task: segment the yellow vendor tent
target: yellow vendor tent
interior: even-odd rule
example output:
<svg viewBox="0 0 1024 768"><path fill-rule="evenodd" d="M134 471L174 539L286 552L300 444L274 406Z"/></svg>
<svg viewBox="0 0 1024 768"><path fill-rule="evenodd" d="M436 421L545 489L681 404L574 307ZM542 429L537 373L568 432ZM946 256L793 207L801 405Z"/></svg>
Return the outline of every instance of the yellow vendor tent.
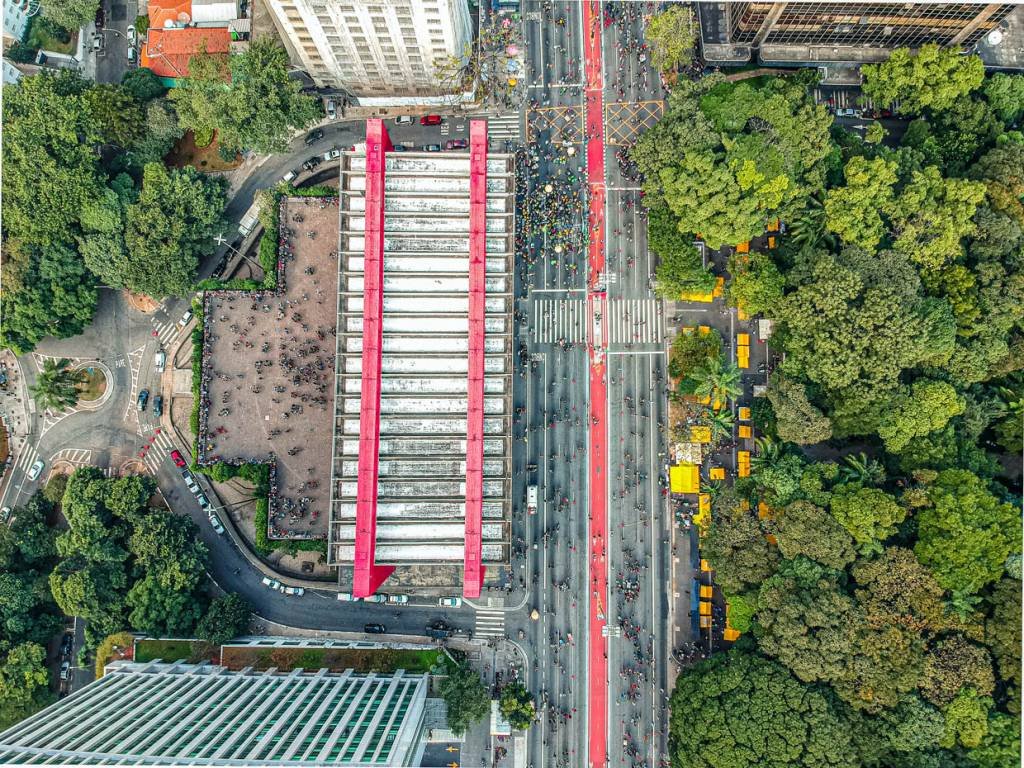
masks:
<svg viewBox="0 0 1024 768"><path fill-rule="evenodd" d="M672 493L698 493L699 489L699 467L691 464L678 464L670 468L670 485Z"/></svg>

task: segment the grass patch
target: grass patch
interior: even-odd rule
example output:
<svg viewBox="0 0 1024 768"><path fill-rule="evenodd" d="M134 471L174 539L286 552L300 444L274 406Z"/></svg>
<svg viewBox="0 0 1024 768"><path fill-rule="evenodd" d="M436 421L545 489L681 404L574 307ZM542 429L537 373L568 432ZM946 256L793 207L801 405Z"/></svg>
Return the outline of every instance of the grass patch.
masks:
<svg viewBox="0 0 1024 768"><path fill-rule="evenodd" d="M224 665L231 669L239 669L250 666L262 671L275 666L280 671L289 671L301 668L311 672L324 667L332 671L342 671L350 668L359 673L371 672L389 673L401 668L410 673L424 673L432 671L443 673L447 671L447 658L442 651L434 649L413 650L399 649L286 648L226 647L223 651Z"/></svg>
<svg viewBox="0 0 1024 768"><path fill-rule="evenodd" d="M148 662L160 659L166 662L188 660L193 656L193 641L169 639L162 640L156 639L147 639L137 642L135 649L135 662Z"/></svg>
<svg viewBox="0 0 1024 768"><path fill-rule="evenodd" d="M220 154L219 142L214 134L208 143L204 143L205 136L196 137L192 131L188 131L175 143L165 161L169 166L176 167L193 166L197 171L205 172L230 170L239 166L242 161L241 155L237 155L230 161L226 161Z"/></svg>
<svg viewBox="0 0 1024 768"><path fill-rule="evenodd" d="M77 35L66 30L42 15L37 15L32 17L25 35L25 43L32 48L68 55L74 54L77 47Z"/></svg>
<svg viewBox="0 0 1024 768"><path fill-rule="evenodd" d="M88 367L80 370L80 379L75 386L81 401L88 402L95 401L105 392L107 384L105 375L100 368L96 367L92 368L91 374Z"/></svg>

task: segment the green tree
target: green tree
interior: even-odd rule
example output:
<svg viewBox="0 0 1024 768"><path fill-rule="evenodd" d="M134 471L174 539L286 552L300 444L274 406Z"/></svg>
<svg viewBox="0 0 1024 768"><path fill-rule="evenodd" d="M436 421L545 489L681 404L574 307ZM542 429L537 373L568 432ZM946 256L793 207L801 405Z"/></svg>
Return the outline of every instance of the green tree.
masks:
<svg viewBox="0 0 1024 768"><path fill-rule="evenodd" d="M842 478L853 483L858 483L865 486L880 485L886 481L886 472L880 462L869 458L864 451L856 455L851 454L844 457L844 466L839 469L839 473Z"/></svg>
<svg viewBox="0 0 1024 768"><path fill-rule="evenodd" d="M145 134L134 145L130 153L133 166L143 168L149 163L161 162L184 132L180 126L174 109L166 99L158 99L150 102L146 107ZM142 68L129 71L150 71Z"/></svg>
<svg viewBox="0 0 1024 768"><path fill-rule="evenodd" d="M803 491L801 483L805 468L803 460L796 453L778 451L776 446L768 451L764 451L764 442L758 444L758 454L752 457L753 483L766 502L773 507L784 506L802 495Z"/></svg>
<svg viewBox="0 0 1024 768"><path fill-rule="evenodd" d="M46 521L52 509L45 492L37 492L24 505L16 508L12 514L13 521L9 525L21 557L27 565L35 567L44 567L56 558L55 531Z"/></svg>
<svg viewBox="0 0 1024 768"><path fill-rule="evenodd" d="M1008 768L1019 764L1021 752L1021 726L1019 718L999 712L990 712L987 725L987 732L978 745L969 751L970 762L978 768Z"/></svg>
<svg viewBox="0 0 1024 768"><path fill-rule="evenodd" d="M29 386L29 391L38 406L42 410L50 410L56 413L73 406L78 402L79 396L76 385L80 378L80 374L70 369L70 361L66 359L56 360L48 357L44 362L43 368L37 376L35 382Z"/></svg>
<svg viewBox="0 0 1024 768"><path fill-rule="evenodd" d="M1019 514L1012 504L1000 502L988 489L980 478L969 471L950 469L939 473L935 482L926 490L932 506L918 513L918 541L913 550L921 562L933 570L940 584L948 590L975 593L1001 576L1008 556L1021 553L1021 538Z"/></svg>
<svg viewBox="0 0 1024 768"><path fill-rule="evenodd" d="M990 598L990 614L985 623L984 635L986 644L990 649L996 661L1000 679L1009 685L1007 700L1007 707L1013 712L1020 715L1021 659L1021 583L1019 579L1004 577L995 585Z"/></svg>
<svg viewBox="0 0 1024 768"><path fill-rule="evenodd" d="M988 714L993 702L990 698L979 696L973 689L964 689L957 696L944 710L946 725L944 734L940 743L942 747L951 748L958 745L971 749L980 746L988 731Z"/></svg>
<svg viewBox="0 0 1024 768"><path fill-rule="evenodd" d="M130 611L129 622L135 630L149 634L160 636L189 636L203 613L203 606L190 592L177 590L162 584L156 575L147 575L135 582L126 595L125 602Z"/></svg>
<svg viewBox="0 0 1024 768"><path fill-rule="evenodd" d="M955 619L947 614L943 603L944 591L931 571L920 563L909 549L888 546L877 558L857 561L851 570L857 586L854 597L862 609L869 625L877 628L899 626L915 633L932 635L956 625Z"/></svg>
<svg viewBox="0 0 1024 768"><path fill-rule="evenodd" d="M690 7L681 5L672 5L664 10L652 16L647 23L644 35L646 41L650 47L652 65L659 72L673 72L679 68L688 67L692 62L697 40L698 28L693 11Z"/></svg>
<svg viewBox="0 0 1024 768"><path fill-rule="evenodd" d="M731 305L740 307L749 314L771 314L783 296L784 278L772 260L767 254L755 252L746 256L736 255L730 258L728 268L731 278L728 284L727 291Z"/></svg>
<svg viewBox="0 0 1024 768"><path fill-rule="evenodd" d="M804 384L798 380L774 373L769 382L768 397L777 420L776 427L779 438L784 441L805 445L823 442L832 437L832 425L830 419L811 403Z"/></svg>
<svg viewBox="0 0 1024 768"><path fill-rule="evenodd" d="M221 226L225 199L224 185L199 174L193 169L169 170L158 164L152 163L145 167L142 189L138 201L127 207L125 236L127 258L121 269L121 283L130 289L153 296L184 295L192 289L201 257L212 253L214 248L213 238Z"/></svg>
<svg viewBox="0 0 1024 768"><path fill-rule="evenodd" d="M1000 72L987 78L982 88L983 95L995 112L1006 125L1013 125L1024 112L1024 75L1012 75Z"/></svg>
<svg viewBox="0 0 1024 768"><path fill-rule="evenodd" d="M754 765L770 768L853 768L860 765L850 741L849 729L826 695L797 681L783 666L734 650L703 662L679 677L670 704L670 749L674 765L692 768L737 768ZM697 721L702 727L692 727Z"/></svg>
<svg viewBox="0 0 1024 768"><path fill-rule="evenodd" d="M897 180L896 163L880 157L871 160L856 155L847 162L845 169L846 186L829 190L824 203L825 225L828 230L838 235L844 243L872 251L881 242L887 231L883 216L891 211L895 198L893 188Z"/></svg>
<svg viewBox="0 0 1024 768"><path fill-rule="evenodd" d="M691 377L697 382L694 392L699 398L711 397L713 401L724 403L728 400L737 397L743 393L741 381L742 372L735 364L727 363L720 356L710 358L692 372Z"/></svg>
<svg viewBox="0 0 1024 768"><path fill-rule="evenodd" d="M320 114L317 100L301 92L301 84L289 76L289 59L286 51L277 41L269 37L255 38L244 53L231 56L226 67L223 59L201 53L191 60L189 73L169 95L177 107L181 125L194 131L197 137L210 136L217 130L221 147L230 152L252 149L263 154L284 151L293 133L310 125Z"/></svg>
<svg viewBox="0 0 1024 768"><path fill-rule="evenodd" d="M47 4L41 8L43 15L68 30L77 30L93 21L99 4L99 0L48 0Z"/></svg>
<svg viewBox="0 0 1024 768"><path fill-rule="evenodd" d="M781 510L776 511L774 518L774 530L780 551L785 558L790 559L802 555L830 568L840 570L855 559L852 537L828 511L807 501L799 500L791 503Z"/></svg>
<svg viewBox="0 0 1024 768"><path fill-rule="evenodd" d="M964 398L958 394L954 388L946 382L921 380L913 383L907 393L890 400L887 413L883 416L878 432L889 452L898 453L905 449L913 438L942 429L951 418L964 412L966 405Z"/></svg>
<svg viewBox="0 0 1024 768"><path fill-rule="evenodd" d="M743 510L738 499L731 490L721 492L713 502L712 522L702 548L704 555L716 570L716 583L729 595L739 595L758 585L773 573L779 561L779 551L768 542L761 522L752 510Z"/></svg>
<svg viewBox="0 0 1024 768"><path fill-rule="evenodd" d="M978 56L963 56L958 47L942 48L937 44L929 43L922 46L914 54L907 48L896 49L884 63L863 65L860 70L864 79L863 93L876 103L887 105L898 101L903 114L918 114L926 109L938 111L948 108L960 97L977 89L984 80L984 66Z"/></svg>
<svg viewBox="0 0 1024 768"><path fill-rule="evenodd" d="M911 260L927 272L937 270L962 254L961 240L974 232L975 228L972 218L985 196L985 187L982 183L960 179L944 179L936 168L930 167L915 173L893 205L890 219L895 235L893 246L896 250L908 254Z"/></svg>
<svg viewBox="0 0 1024 768"><path fill-rule="evenodd" d="M921 677L918 684L924 698L939 707L944 707L952 702L963 689L969 688L984 696L991 695L995 684L991 658L984 648L970 642L960 634L954 634L941 639L926 655Z"/></svg>
<svg viewBox="0 0 1024 768"><path fill-rule="evenodd" d="M253 609L250 603L236 593L229 593L213 600L206 612L197 624L195 632L197 637L214 645L220 645L244 633L248 627Z"/></svg>
<svg viewBox="0 0 1024 768"><path fill-rule="evenodd" d="M447 706L447 725L457 735L463 735L472 724L487 717L490 712L491 699L478 673L463 662L448 673L441 681L440 692Z"/></svg>
<svg viewBox="0 0 1024 768"><path fill-rule="evenodd" d="M128 543L128 547L138 567L165 589L180 592L191 592L203 577L207 553L206 547L198 537L198 529L190 518L159 511L154 511L138 519Z"/></svg>
<svg viewBox="0 0 1024 768"><path fill-rule="evenodd" d="M833 489L830 508L833 516L851 535L859 548L880 549L879 543L896 534L897 526L906 518L906 510L898 504L892 496L879 489L862 487L858 484L842 484Z"/></svg>
<svg viewBox="0 0 1024 768"><path fill-rule="evenodd" d="M870 122L864 133L864 141L869 144L881 144L888 132L880 122Z"/></svg>
<svg viewBox="0 0 1024 768"><path fill-rule="evenodd" d="M525 730L531 726L536 716L536 707L532 696L522 683L517 681L505 685L501 690L499 698L499 707L502 714L514 729Z"/></svg>
<svg viewBox="0 0 1024 768"><path fill-rule="evenodd" d="M1005 128L986 101L970 97L962 97L948 108L930 117L929 123L944 175L960 177L982 149L993 146Z"/></svg>
<svg viewBox="0 0 1024 768"><path fill-rule="evenodd" d="M107 84L96 84L86 90L82 98L93 132L89 139L98 144L113 145L122 149L127 148L140 138L144 130L142 107L132 94L119 86Z"/></svg>
<svg viewBox="0 0 1024 768"><path fill-rule="evenodd" d="M693 373L708 361L714 358L722 358L722 338L716 329L710 329L708 333L701 333L695 327L687 331L683 331L676 335L672 345L668 367L669 375L675 379L689 379ZM686 388L686 393L692 393L690 388Z"/></svg>
<svg viewBox="0 0 1024 768"><path fill-rule="evenodd" d="M80 617L88 622L87 634L96 640L123 628L124 592L129 582L123 566L111 563L91 563L81 556L62 560L56 567L49 577L50 587L57 604L66 615Z"/></svg>
<svg viewBox="0 0 1024 768"><path fill-rule="evenodd" d="M0 665L0 729L6 729L47 705L53 698L48 689L49 674L45 666L46 651L43 646L33 643L23 643L10 649Z"/></svg>
<svg viewBox="0 0 1024 768"><path fill-rule="evenodd" d="M648 214L648 246L659 257L655 275L658 294L667 299L676 300L685 292L710 291L714 285L714 276L704 268L700 255L695 246L680 232L675 217L663 206L656 206Z"/></svg>
<svg viewBox="0 0 1024 768"><path fill-rule="evenodd" d="M165 94L168 89L150 68L138 67L125 70L121 82L123 89L137 100L140 104L144 104ZM138 24L135 25L140 34L146 34L138 29Z"/></svg>
<svg viewBox="0 0 1024 768"><path fill-rule="evenodd" d="M983 183L986 187L988 203L992 209L1009 217L1020 226L1024 226L1024 143L1012 142L987 151L969 170L968 177ZM1008 237L1005 229L992 238L999 247L999 255L1011 253L1015 239L1019 241L1020 235ZM1006 248L1008 242L1010 247Z"/></svg>

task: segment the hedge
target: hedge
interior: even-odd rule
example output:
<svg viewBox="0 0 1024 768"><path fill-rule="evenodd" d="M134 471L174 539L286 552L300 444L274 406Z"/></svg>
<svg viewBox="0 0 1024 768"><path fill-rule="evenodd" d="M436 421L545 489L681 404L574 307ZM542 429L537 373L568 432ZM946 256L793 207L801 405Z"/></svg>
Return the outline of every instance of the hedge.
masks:
<svg viewBox="0 0 1024 768"><path fill-rule="evenodd" d="M267 535L269 524L269 499L265 497L260 497L256 499L255 524L255 548L257 552L263 555L270 555L275 549Z"/></svg>

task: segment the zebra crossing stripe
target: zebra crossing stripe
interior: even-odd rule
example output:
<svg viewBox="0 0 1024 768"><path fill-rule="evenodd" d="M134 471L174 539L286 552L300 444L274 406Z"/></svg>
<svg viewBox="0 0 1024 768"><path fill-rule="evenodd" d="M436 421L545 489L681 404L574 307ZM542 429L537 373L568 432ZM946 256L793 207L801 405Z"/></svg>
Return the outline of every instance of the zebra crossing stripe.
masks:
<svg viewBox="0 0 1024 768"><path fill-rule="evenodd" d="M503 611L496 611L483 609L476 612L476 625L475 634L479 636L492 637L500 636L504 634L505 616Z"/></svg>

